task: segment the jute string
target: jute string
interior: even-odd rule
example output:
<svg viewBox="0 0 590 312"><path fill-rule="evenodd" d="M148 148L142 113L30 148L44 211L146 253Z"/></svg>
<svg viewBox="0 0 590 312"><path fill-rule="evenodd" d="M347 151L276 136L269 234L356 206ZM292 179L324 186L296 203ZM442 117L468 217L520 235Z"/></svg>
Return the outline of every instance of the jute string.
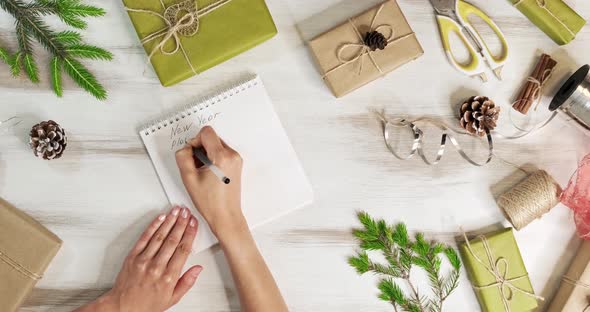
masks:
<svg viewBox="0 0 590 312"><path fill-rule="evenodd" d="M42 275L36 273L29 270L11 258L6 254L1 251L0 252L0 260L5 263L9 266L23 275L33 280L40 280L42 277Z"/></svg>
<svg viewBox="0 0 590 312"><path fill-rule="evenodd" d="M550 15L566 29L571 35L575 37L576 35L567 25L550 10L547 8L546 4L546 0L534 0L538 6L544 10ZM527 0L519 0L513 4L514 8L519 6L524 2Z"/></svg>
<svg viewBox="0 0 590 312"><path fill-rule="evenodd" d="M561 279L565 282L569 284L575 286L579 286L588 289L590 289L590 285L575 279L571 278L567 276L565 276Z"/></svg>
<svg viewBox="0 0 590 312"><path fill-rule="evenodd" d="M527 278L528 274L512 278L508 278L509 263L507 259L500 257L496 259L493 254L486 237L482 235L478 237L482 242L487 258L487 263L478 257L473 250L469 241L465 233L463 233L466 243L467 248L472 257L494 277L496 281L493 283L487 285L473 286L474 289L479 291L482 290L497 287L500 292L505 312L511 312L509 303L512 299L515 292L540 300L544 300L544 298L536 295L533 293L518 287L513 284L513 282Z"/></svg>
<svg viewBox="0 0 590 312"><path fill-rule="evenodd" d="M539 170L530 175L523 181L507 192L500 196L498 200L498 205L505 213L509 220L518 231L536 219L548 212L559 203L559 196L562 190L552 177L545 170Z"/></svg>
<svg viewBox="0 0 590 312"><path fill-rule="evenodd" d="M575 279L571 278L567 276L565 276L561 279L566 283L575 286L579 286L585 288L586 290L590 290L590 285ZM590 303L581 311L582 312L590 311Z"/></svg>
<svg viewBox="0 0 590 312"><path fill-rule="evenodd" d="M374 51L371 51L369 47L364 43L363 37L353 19L349 19L348 22L359 39L359 42L349 42L340 46L337 51L337 58L340 62L339 65L325 72L322 78L324 79L333 72L359 60L360 60L358 74L360 75L364 66L364 56L367 55L372 63L382 76L384 72L376 61L373 55ZM382 4L377 10L370 25L370 30L380 31L378 29L385 29L389 30L389 36L385 36L388 44L385 48L389 47L389 45L414 35L413 32L395 39L395 29L390 24L383 24L375 27L375 23L385 4ZM348 58L343 57L343 53L350 48L360 48L356 54Z"/></svg>
<svg viewBox="0 0 590 312"><path fill-rule="evenodd" d="M193 72L193 73L198 74L191 61L182 44L180 36L187 37L191 37L198 33L200 24L198 19L218 9L233 0L219 0L201 9L197 7L196 1L192 0L188 0L166 7L162 0L159 0L165 14L154 11L145 9L137 9L125 7L128 12L146 13L162 19L167 26L145 37L141 40L142 46L158 38L162 38L149 54L148 63L158 50L164 55L172 55L180 51ZM166 51L165 46L171 39L175 47L170 51ZM179 19L178 15L181 13L185 13Z"/></svg>

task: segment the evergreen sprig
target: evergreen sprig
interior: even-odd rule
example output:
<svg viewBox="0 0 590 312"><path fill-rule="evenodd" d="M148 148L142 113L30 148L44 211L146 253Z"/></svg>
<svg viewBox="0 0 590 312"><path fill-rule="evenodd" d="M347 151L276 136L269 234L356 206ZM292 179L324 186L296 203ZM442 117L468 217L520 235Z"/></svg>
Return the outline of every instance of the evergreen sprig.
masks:
<svg viewBox="0 0 590 312"><path fill-rule="evenodd" d="M107 60L112 60L113 54L101 48L83 43L81 34L75 31L69 30L58 32L54 31L43 21L42 16L55 15L67 25L79 29L85 29L88 25L82 18L103 16L106 12L100 8L83 4L78 0L35 0L31 2L26 2L22 0L0 0L0 7L14 17L18 49L14 54L10 54L6 49L0 48L0 59L8 65L13 76L20 76L22 69L33 83L39 83L39 69L33 52L33 40L38 42L53 55L49 64L52 87L57 96L62 96L63 92L62 81L62 72L66 73L76 84L100 100L106 99L107 92L94 76L78 59Z"/></svg>
<svg viewBox="0 0 590 312"><path fill-rule="evenodd" d="M361 275L370 272L383 277L377 286L380 291L379 298L392 304L395 311L422 312L441 312L443 308L443 303L458 285L460 276L461 261L455 250L440 243L427 241L421 233L415 234L414 241L410 238L405 224L389 225L383 220L376 220L372 218L365 212L359 212L357 216L363 227L353 231L354 236L359 240L361 251L355 256L350 257L348 262ZM423 269L427 274L431 290L431 296L422 295L410 279L413 266ZM388 263L385 264L372 261L367 251L380 251ZM443 255L451 265L450 271L445 277L441 273ZM403 282L411 290L409 295L403 291L398 282Z"/></svg>

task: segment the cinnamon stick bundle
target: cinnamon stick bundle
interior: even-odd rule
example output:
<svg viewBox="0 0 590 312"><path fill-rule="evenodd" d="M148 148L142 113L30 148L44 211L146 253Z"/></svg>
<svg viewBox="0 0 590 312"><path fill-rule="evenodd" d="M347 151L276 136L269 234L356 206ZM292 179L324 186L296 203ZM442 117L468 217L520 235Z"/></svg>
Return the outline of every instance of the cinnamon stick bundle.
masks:
<svg viewBox="0 0 590 312"><path fill-rule="evenodd" d="M541 87L549 77L550 73L558 63L547 54L543 54L539 60L534 70L523 86L516 100L513 105L514 109L523 114L526 115L537 98L541 96L539 93Z"/></svg>

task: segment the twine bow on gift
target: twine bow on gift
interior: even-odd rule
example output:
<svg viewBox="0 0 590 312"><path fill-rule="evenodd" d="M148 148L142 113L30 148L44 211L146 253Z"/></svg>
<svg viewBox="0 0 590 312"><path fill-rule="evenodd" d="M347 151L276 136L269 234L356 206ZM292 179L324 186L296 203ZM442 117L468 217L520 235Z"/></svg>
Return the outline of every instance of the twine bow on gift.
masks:
<svg viewBox="0 0 590 312"><path fill-rule="evenodd" d="M574 286L578 286L583 288L587 290L590 290L590 285L581 281L567 276L563 276L562 281ZM585 306L585 308L580 312L585 312L590 311L590 303Z"/></svg>
<svg viewBox="0 0 590 312"><path fill-rule="evenodd" d="M505 312L511 312L509 302L512 300L514 292L518 292L530 297L540 300L544 300L544 298L536 295L533 293L518 287L513 284L513 282L527 278L528 275L524 275L512 278L508 278L509 261L502 257L495 259L486 237L482 235L478 237L481 239L487 258L489 264L487 264L475 254L465 233L463 233L466 243L467 248L472 257L480 264L495 278L495 282L487 285L477 286L473 286L474 289L481 290L498 287L500 293Z"/></svg>
<svg viewBox="0 0 590 312"><path fill-rule="evenodd" d="M537 6L544 10L550 15L559 23L574 37L576 36L575 32L574 32L559 18L550 10L547 7L547 5L546 0L533 0L536 2ZM514 3L513 4L514 8L519 6L524 2L527 0L519 0Z"/></svg>
<svg viewBox="0 0 590 312"><path fill-rule="evenodd" d="M382 76L384 72L376 61L373 55L375 51L374 47L369 46L365 41L365 39L352 19L348 20L359 40L358 42L351 42L345 43L338 48L336 56L340 63L339 65L325 72L322 78L326 78L331 73L341 68L357 61L360 61L358 73L360 75L363 69L364 57L366 55L368 56L372 63ZM383 33L378 30L389 30L389 36L385 36L386 43L385 48L393 43L414 35L413 32L395 39L395 32L393 26L386 24L380 25L375 27L375 23L385 4L382 4L377 10L372 20L369 33L374 32ZM357 48L358 52L351 57L347 58L343 56L343 53L350 48Z"/></svg>
<svg viewBox="0 0 590 312"><path fill-rule="evenodd" d="M193 73L197 73L181 42L181 36L186 37L190 37L198 33L200 24L199 19L232 1L233 0L219 0L201 9L198 8L195 0L188 0L166 7L162 0L159 0L165 14L161 14L155 11L143 9L135 9L126 7L125 9L130 12L147 13L162 19L167 26L145 37L141 40L142 46L158 38L162 38L149 54L148 61L159 51L164 55L173 55L180 50ZM168 52L164 46L172 40L175 48Z"/></svg>

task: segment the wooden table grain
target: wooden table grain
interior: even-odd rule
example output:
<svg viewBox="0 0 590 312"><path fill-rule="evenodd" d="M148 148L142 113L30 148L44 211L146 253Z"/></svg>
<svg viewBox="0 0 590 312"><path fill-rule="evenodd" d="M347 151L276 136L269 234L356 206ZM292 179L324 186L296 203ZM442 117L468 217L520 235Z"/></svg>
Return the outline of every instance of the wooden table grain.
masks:
<svg viewBox="0 0 590 312"><path fill-rule="evenodd" d="M12 80L5 65L0 65L0 120L17 114L24 122L13 131L0 137L0 195L40 221L65 241L61 250L21 311L68 311L96 297L110 287L127 251L151 217L168 207L168 202L137 132L139 126L253 72L261 75L275 107L313 185L315 193L315 203L255 230L255 237L292 311L391 311L391 307L377 299L376 278L358 275L345 262L357 247L349 231L358 225L354 213L360 209L393 222L404 221L412 231L423 231L429 237L453 244L459 229L472 230L503 222L504 218L493 199L524 177L515 167L497 159L481 169L468 165L451 148L440 165L428 168L418 159L403 162L393 158L383 145L378 122L371 111L383 109L391 115L436 116L452 120L457 102L473 94L490 95L504 110L500 130L511 132L506 112L524 77L529 74L541 50L553 54L560 64L544 92L551 95L564 78L580 66L589 62L590 28L585 27L571 44L559 48L506 1L471 0L500 24L510 44L510 57L501 81L494 79L485 84L461 75L449 66L443 52L432 8L427 0L398 0L425 51L423 57L341 99L335 99L324 84L306 46L306 40L370 6L375 1L331 0L267 0L280 33L275 38L202 74L169 89L159 85L120 1L112 0L92 1L109 11L105 18L91 20L85 35L86 41L109 49L116 57L111 63L88 62L90 68L110 91L106 102L96 101L66 79L64 98L56 98L50 90L47 71L47 53L38 49L44 81L34 86L23 78ZM550 300L578 244L570 210L561 205L516 234L535 291ZM564 186L579 160L590 151L590 139L560 117L538 133L517 141L496 140L496 155L515 164L546 169ZM215 247L189 258L189 264L202 264L205 269L196 285L172 311L239 311L238 297L221 250ZM34 158L27 145L29 128L38 121L52 118L68 129L69 143L64 159L48 162ZM459 289L447 300L445 311L480 311L464 271ZM9 16L0 12L0 44L15 47L13 22ZM572 0L567 2L586 18L590 18L590 1ZM437 142L438 134L430 128L427 141ZM478 145L465 140L470 151ZM482 31L486 37L492 37L490 29Z"/></svg>

